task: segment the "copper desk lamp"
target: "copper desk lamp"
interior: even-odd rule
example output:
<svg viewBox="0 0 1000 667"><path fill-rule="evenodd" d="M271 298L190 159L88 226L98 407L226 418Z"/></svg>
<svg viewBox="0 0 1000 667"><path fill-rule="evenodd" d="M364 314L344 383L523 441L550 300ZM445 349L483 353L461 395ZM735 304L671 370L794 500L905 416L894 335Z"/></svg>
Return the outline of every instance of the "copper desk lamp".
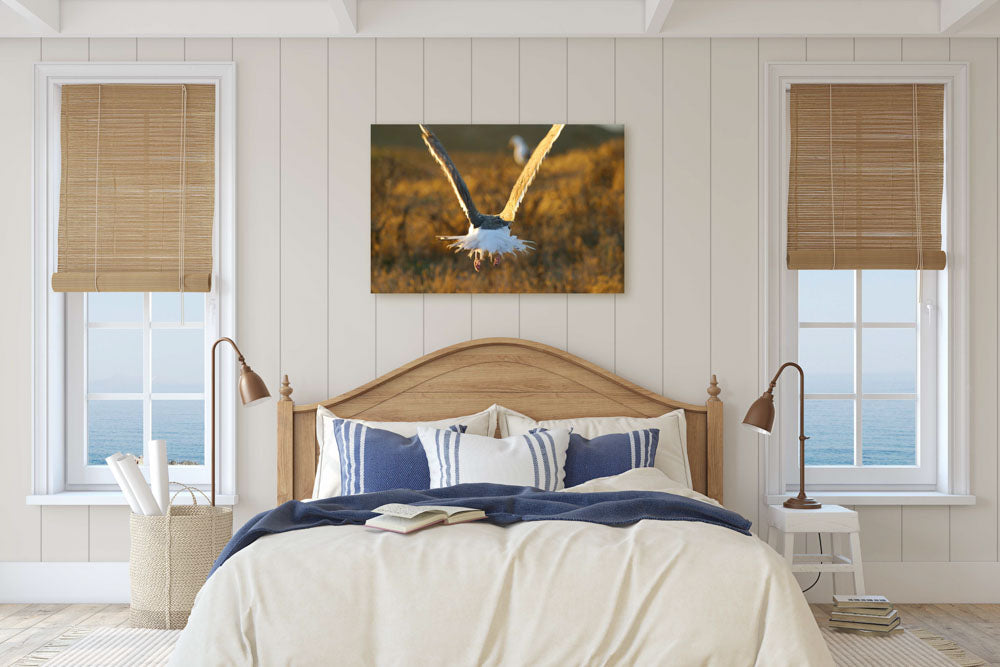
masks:
<svg viewBox="0 0 1000 667"><path fill-rule="evenodd" d="M750 407L743 421L744 425L757 432L766 435L771 435L775 414L773 391L779 377L785 368L792 366L797 369L800 376L799 399L799 451L798 455L799 465L800 488L797 496L788 498L782 506L792 509L817 509L822 507L821 503L807 497L805 491L805 469L804 452L805 442L808 438L804 433L804 371L796 362L786 362L780 366L772 379L768 388Z"/></svg>
<svg viewBox="0 0 1000 667"><path fill-rule="evenodd" d="M260 402L270 397L269 391L260 376L247 365L244 357L233 340L227 337L223 337L216 340L211 349L211 373L212 381L211 404L211 505L215 507L216 469L216 347L224 341L230 344L238 355L238 361L240 365L240 374L238 384L241 401L244 406Z"/></svg>

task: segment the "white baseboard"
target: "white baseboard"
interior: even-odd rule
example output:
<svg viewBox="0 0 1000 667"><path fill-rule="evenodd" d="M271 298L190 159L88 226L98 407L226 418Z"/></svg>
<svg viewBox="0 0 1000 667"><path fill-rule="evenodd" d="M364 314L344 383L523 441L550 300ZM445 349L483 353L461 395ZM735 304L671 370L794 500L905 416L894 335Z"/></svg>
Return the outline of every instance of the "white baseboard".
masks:
<svg viewBox="0 0 1000 667"><path fill-rule="evenodd" d="M864 572L866 593L884 595L895 603L1000 603L1000 562L864 562ZM831 575L825 573L817 586L805 595L810 602L830 603L832 594ZM853 592L852 575L841 573L838 577L839 593L847 594ZM796 577L803 586L810 585L815 575L803 575Z"/></svg>
<svg viewBox="0 0 1000 667"><path fill-rule="evenodd" d="M128 603L130 597L129 562L0 562L0 603Z"/></svg>

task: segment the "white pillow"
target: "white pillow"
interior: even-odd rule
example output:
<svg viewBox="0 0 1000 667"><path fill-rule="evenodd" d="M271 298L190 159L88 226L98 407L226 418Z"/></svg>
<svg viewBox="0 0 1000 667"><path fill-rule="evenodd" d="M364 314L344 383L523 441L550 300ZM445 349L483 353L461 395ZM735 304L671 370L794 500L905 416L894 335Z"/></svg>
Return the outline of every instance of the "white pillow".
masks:
<svg viewBox="0 0 1000 667"><path fill-rule="evenodd" d="M534 487L550 491L562 489L564 485L566 454L569 442L569 430L557 429L499 439L436 429L420 428L418 434L428 461L431 488L440 488L468 482L485 482Z"/></svg>
<svg viewBox="0 0 1000 667"><path fill-rule="evenodd" d="M653 428L659 429L659 441L653 465L675 481L683 483L687 488L693 488L687 451L685 414L682 408L654 418L626 417L600 417L537 421L528 416L498 405L500 433L501 437L524 434L535 428L564 428L569 429L585 438L590 439L603 435Z"/></svg>
<svg viewBox="0 0 1000 667"><path fill-rule="evenodd" d="M314 484L313 498L325 498L341 495L341 475L339 451L333 433L333 420L340 418L323 406L318 406L316 414L316 434L319 445L319 453ZM455 424L467 426L466 433L485 436L495 434L499 405L494 405L476 414L435 421L419 422L380 422L351 419L368 427L386 430L407 437L415 437L420 427L437 428L447 428Z"/></svg>
<svg viewBox="0 0 1000 667"><path fill-rule="evenodd" d="M613 492L629 490L640 491L656 491L674 494L722 507L717 501L686 487L682 484L669 478L661 471L654 468L635 468L616 475L593 479L578 485L561 489L565 492L591 493L596 492Z"/></svg>

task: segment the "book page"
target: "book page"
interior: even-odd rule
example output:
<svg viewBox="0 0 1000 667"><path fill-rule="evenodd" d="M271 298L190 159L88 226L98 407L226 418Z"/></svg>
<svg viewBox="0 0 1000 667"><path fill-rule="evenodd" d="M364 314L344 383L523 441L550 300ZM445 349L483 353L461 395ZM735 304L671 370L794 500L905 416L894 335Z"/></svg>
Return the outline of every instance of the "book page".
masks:
<svg viewBox="0 0 1000 667"><path fill-rule="evenodd" d="M465 512L473 512L482 511L475 508L456 506L443 506L425 505L420 507L426 510L431 510L445 513L448 517Z"/></svg>
<svg viewBox="0 0 1000 667"><path fill-rule="evenodd" d="M426 513L441 513L442 508L427 506L418 506L399 503L390 503L376 508L372 511L379 514L387 515L405 518L413 518Z"/></svg>

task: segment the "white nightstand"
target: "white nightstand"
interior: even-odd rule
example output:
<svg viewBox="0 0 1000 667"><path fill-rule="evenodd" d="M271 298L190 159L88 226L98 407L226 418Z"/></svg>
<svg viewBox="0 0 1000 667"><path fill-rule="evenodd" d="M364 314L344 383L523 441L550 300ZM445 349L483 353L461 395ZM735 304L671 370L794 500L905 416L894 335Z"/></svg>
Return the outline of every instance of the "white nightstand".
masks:
<svg viewBox="0 0 1000 667"><path fill-rule="evenodd" d="M855 594L862 595L865 591L860 543L860 527L857 513L837 505L825 505L819 509L805 510L788 509L780 505L768 505L768 545L772 544L772 535L777 529L784 537L782 551L793 573L812 572L853 573ZM830 554L794 554L794 537L796 533L830 533ZM838 554L836 535L841 536L847 534L849 554ZM834 577L834 593L836 594L836 577Z"/></svg>

